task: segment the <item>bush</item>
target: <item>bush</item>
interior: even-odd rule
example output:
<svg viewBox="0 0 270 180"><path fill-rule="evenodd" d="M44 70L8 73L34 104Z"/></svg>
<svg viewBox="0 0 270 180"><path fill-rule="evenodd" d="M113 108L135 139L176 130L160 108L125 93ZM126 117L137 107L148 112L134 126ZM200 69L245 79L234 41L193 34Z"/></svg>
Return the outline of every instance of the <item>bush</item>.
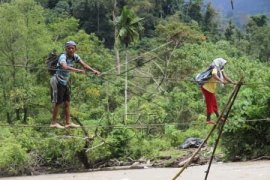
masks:
<svg viewBox="0 0 270 180"><path fill-rule="evenodd" d="M166 141L166 139L157 138L153 139L148 139L141 137L143 138L138 138L131 142L130 151L130 155L131 157L136 159L142 157L150 158L150 159L155 157L160 154L158 153L161 151L169 148L170 146L170 142Z"/></svg>
<svg viewBox="0 0 270 180"><path fill-rule="evenodd" d="M228 132L228 131L223 134L222 144L225 151L227 161L228 160L244 160L256 158L262 156L269 156L270 154L269 138L270 134L269 122L251 122L251 124L246 124L234 131Z"/></svg>
<svg viewBox="0 0 270 180"><path fill-rule="evenodd" d="M107 140L107 141L110 146L109 151L111 152L111 156L114 158L122 157L123 156L127 154L127 148L131 139L132 139L132 134L133 134L132 130L128 129L114 129L110 134Z"/></svg>
<svg viewBox="0 0 270 180"><path fill-rule="evenodd" d="M203 139L207 136L210 131L212 127L213 126L207 126L203 121L201 124L200 120L201 122L200 118L198 121L194 121L194 124L191 123L188 129L186 130L180 130L176 128L176 125L166 125L165 128L165 136L167 140L167 142L170 142L172 146L176 147L177 146L181 145L186 139L191 137ZM213 144L215 139L216 139L216 134L214 133L208 141L208 144L211 145Z"/></svg>
<svg viewBox="0 0 270 180"><path fill-rule="evenodd" d="M76 152L80 151L83 147L85 142L81 139L67 138L69 139L54 138L52 137L41 140L43 139L39 140L43 143L38 144L37 148L34 150L36 154L38 154L44 164L40 164L43 165L47 165L53 167L58 167L62 168L69 167L74 167L79 166L79 162L77 157L76 156Z"/></svg>
<svg viewBox="0 0 270 180"><path fill-rule="evenodd" d="M31 164L30 162L30 158L27 153L26 150L21 147L21 145L14 143L8 142L3 145L1 145L0 148L0 174L1 176L20 175L27 173L27 172L30 168Z"/></svg>

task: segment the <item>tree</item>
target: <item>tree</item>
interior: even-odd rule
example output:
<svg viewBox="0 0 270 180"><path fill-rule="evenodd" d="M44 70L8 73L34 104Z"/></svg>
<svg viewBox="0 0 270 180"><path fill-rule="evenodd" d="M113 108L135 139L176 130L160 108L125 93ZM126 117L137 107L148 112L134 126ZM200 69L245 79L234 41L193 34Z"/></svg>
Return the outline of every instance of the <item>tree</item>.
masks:
<svg viewBox="0 0 270 180"><path fill-rule="evenodd" d="M216 32L217 24L215 21L217 20L215 19L217 14L215 10L211 4L210 2L207 6L207 9L205 14L203 18L203 30L205 31L212 32L212 33Z"/></svg>
<svg viewBox="0 0 270 180"><path fill-rule="evenodd" d="M269 36L270 32L270 27L266 20L268 19L263 15L259 16L252 16L249 21L246 28L246 38L249 42L249 46L247 52L250 55L255 58L259 58L262 61L269 61L270 57L270 52L269 48L270 48L269 44L270 40Z"/></svg>
<svg viewBox="0 0 270 180"><path fill-rule="evenodd" d="M176 42L180 45L184 44L185 43L194 43L204 41L206 38L203 33L198 29L200 29L198 25L189 26L187 23L180 22L177 16L176 15L170 17L165 20L161 21L160 22L156 27L156 31L159 38L161 38L165 40L172 40Z"/></svg>
<svg viewBox="0 0 270 180"><path fill-rule="evenodd" d="M79 19L80 21L80 28L82 28L88 33L95 33L100 39L100 40L104 41L106 46L111 48L114 44L114 33L112 20L112 16L113 4L111 0L90 0L92 1L86 0L82 0L78 1L74 1L72 5L73 13L72 13L74 17Z"/></svg>
<svg viewBox="0 0 270 180"><path fill-rule="evenodd" d="M47 7L52 9L53 8L54 8L59 1L60 0L48 0L47 5Z"/></svg>
<svg viewBox="0 0 270 180"><path fill-rule="evenodd" d="M262 15L258 16L253 16L251 17L251 21L252 21L259 27L263 27L261 26L267 25L268 18L266 17L268 16Z"/></svg>
<svg viewBox="0 0 270 180"><path fill-rule="evenodd" d="M265 15L261 15L259 16L251 16L250 19L247 24L246 27L247 34L250 35L254 33L258 30L259 27L262 27L268 25L267 21L267 17Z"/></svg>
<svg viewBox="0 0 270 180"><path fill-rule="evenodd" d="M43 61L42 57L48 53L47 49L50 45L50 36L46 29L45 22L43 16L43 11L42 7L32 0L17 0L10 3L1 5L0 10L0 22L3 26L0 31L0 52L2 55L0 59L1 64L7 65L2 70L0 81L1 81L1 87L3 94L3 101L0 103L4 103L6 108L2 110L6 113L7 120L10 124L14 119L14 113L16 120L20 120L21 114L23 114L23 120L26 121L29 111L29 107L32 102L28 99L33 92L32 85L34 83L35 77L30 74L31 69L27 66L30 64L37 64ZM23 67L19 68L18 69L18 65ZM23 113L21 113L22 109Z"/></svg>
<svg viewBox="0 0 270 180"><path fill-rule="evenodd" d="M122 44L124 46L125 50L125 72L126 76L125 87L125 114L124 123L126 122L127 118L127 112L128 108L127 103L127 90L128 72L128 56L127 49L130 44L130 43L135 42L139 39L140 35L140 31L142 31L142 27L141 22L144 19L135 16L135 14L125 6L122 10L122 11L121 15L117 17L116 22L117 31L118 33L117 38L117 42Z"/></svg>
<svg viewBox="0 0 270 180"><path fill-rule="evenodd" d="M231 41L234 34L234 31L235 27L232 23L232 21L229 21L228 27L225 29L225 33L224 33L226 40Z"/></svg>
<svg viewBox="0 0 270 180"><path fill-rule="evenodd" d="M200 24L202 23L202 19L201 8L202 1L201 0L197 0L194 2L190 1L190 3L188 9L188 16L192 19L196 21Z"/></svg>

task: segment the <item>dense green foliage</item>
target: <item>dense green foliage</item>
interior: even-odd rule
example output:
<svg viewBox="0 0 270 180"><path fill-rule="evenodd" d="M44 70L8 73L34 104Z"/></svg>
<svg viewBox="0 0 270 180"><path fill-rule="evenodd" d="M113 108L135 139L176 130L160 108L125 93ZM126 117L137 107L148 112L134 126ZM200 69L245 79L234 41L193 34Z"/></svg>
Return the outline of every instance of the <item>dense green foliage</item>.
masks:
<svg viewBox="0 0 270 180"><path fill-rule="evenodd" d="M205 124L205 107L203 98L199 88L192 80L195 74L206 68L214 58L220 57L227 58L226 73L237 82L243 75L247 84L243 85L229 116L229 121L225 126L225 131L222 137L222 150L228 160L256 158L260 156L269 155L270 128L269 121L246 121L254 119L267 119L270 114L269 84L270 80L269 64L270 56L270 26L267 17L263 15L250 17L245 29L240 29L231 22L225 25L219 23L215 10L210 3L205 10L200 0L195 1L171 0L162 1L156 0L117 0L113 1L97 0L90 1L86 0L71 1L67 0L14 0L10 1L0 1L0 64L1 68L0 81L0 126L0 175L11 175L28 174L33 170L41 167L62 168L93 168L114 158L120 159L154 158L162 151L177 147L188 137L204 138L211 128ZM74 120L78 119L85 127L85 133L80 129L69 129L65 130L49 129L51 105L50 99L49 76L44 62L48 53L55 49L59 52L63 52L63 45L68 39L78 42L78 54L89 64L104 73L99 78L89 74L83 75L72 73L72 90L71 113ZM232 91L234 85L228 84L223 88L218 87L218 101L221 109ZM113 45L117 39L126 46L119 46L121 63L120 73L116 72ZM124 106L125 98L124 93L127 89L128 112L126 115ZM209 146L213 145L216 135L207 142ZM114 25L112 15L113 11L118 17ZM124 70L125 57L129 65ZM131 15L126 19L122 19L125 13ZM140 22L144 28L144 32L139 35L141 29ZM128 80L126 89L124 74ZM91 138L85 138L87 132ZM133 14L127 10L132 8ZM58 119L62 123L62 115Z"/></svg>

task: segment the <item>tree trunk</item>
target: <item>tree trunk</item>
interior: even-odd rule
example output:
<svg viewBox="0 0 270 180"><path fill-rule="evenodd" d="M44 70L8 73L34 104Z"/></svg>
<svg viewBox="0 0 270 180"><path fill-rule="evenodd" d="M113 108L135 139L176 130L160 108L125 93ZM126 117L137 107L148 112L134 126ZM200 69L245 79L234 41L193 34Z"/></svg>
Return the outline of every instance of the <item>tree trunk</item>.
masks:
<svg viewBox="0 0 270 180"><path fill-rule="evenodd" d="M7 117L7 121L9 125L10 124L12 123L11 119L10 114L9 112L6 113Z"/></svg>
<svg viewBox="0 0 270 180"><path fill-rule="evenodd" d="M17 109L15 110L16 114L16 120L20 120L20 109Z"/></svg>
<svg viewBox="0 0 270 180"><path fill-rule="evenodd" d="M116 45L117 33L118 33L117 30L116 25L114 28L114 42L115 40L114 44L115 58L116 73L119 74L121 73L120 65L120 61L119 50L117 44ZM112 11L113 21L115 25L116 17L117 1L118 0L114 0L113 2L114 4L113 13Z"/></svg>
<svg viewBox="0 0 270 180"><path fill-rule="evenodd" d="M124 120L124 124L126 124L127 119L128 107L128 103L127 105L128 101L128 96L127 92L128 88L128 70L127 72L128 68L128 60L127 49L125 46L125 111Z"/></svg>
<svg viewBox="0 0 270 180"><path fill-rule="evenodd" d="M86 149L88 149L93 142L93 139L90 138L88 132L84 127L82 123L80 122L79 118L75 117L71 117L80 125L84 135L86 137L85 142L84 148L81 149L76 152L77 156L82 164L84 165L85 169L89 169L91 167L91 163L88 158L87 154Z"/></svg>
<svg viewBox="0 0 270 180"><path fill-rule="evenodd" d="M27 121L28 114L28 110L25 106L23 110L24 111L23 122L26 123Z"/></svg>
<svg viewBox="0 0 270 180"><path fill-rule="evenodd" d="M99 35L100 29L100 5L98 1L97 4L98 2L97 7L97 32Z"/></svg>

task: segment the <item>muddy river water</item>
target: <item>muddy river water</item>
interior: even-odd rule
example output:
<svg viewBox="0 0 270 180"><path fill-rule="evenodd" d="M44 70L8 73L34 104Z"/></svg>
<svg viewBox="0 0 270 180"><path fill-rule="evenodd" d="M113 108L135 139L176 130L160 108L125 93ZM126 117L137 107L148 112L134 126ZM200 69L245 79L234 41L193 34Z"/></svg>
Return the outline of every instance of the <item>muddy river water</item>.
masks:
<svg viewBox="0 0 270 180"><path fill-rule="evenodd" d="M36 180L34 179L41 180L98 180L170 180L179 172L180 168L146 168L144 169L132 169L128 170L106 171L102 171L79 173L55 174L32 176L16 177L4 178L0 178L2 180ZM207 180L270 180L270 161L250 161L252 162L222 163L213 163ZM202 166L195 166L187 168L181 175L178 179L185 180L203 180L205 176L205 171L209 165L204 165Z"/></svg>

